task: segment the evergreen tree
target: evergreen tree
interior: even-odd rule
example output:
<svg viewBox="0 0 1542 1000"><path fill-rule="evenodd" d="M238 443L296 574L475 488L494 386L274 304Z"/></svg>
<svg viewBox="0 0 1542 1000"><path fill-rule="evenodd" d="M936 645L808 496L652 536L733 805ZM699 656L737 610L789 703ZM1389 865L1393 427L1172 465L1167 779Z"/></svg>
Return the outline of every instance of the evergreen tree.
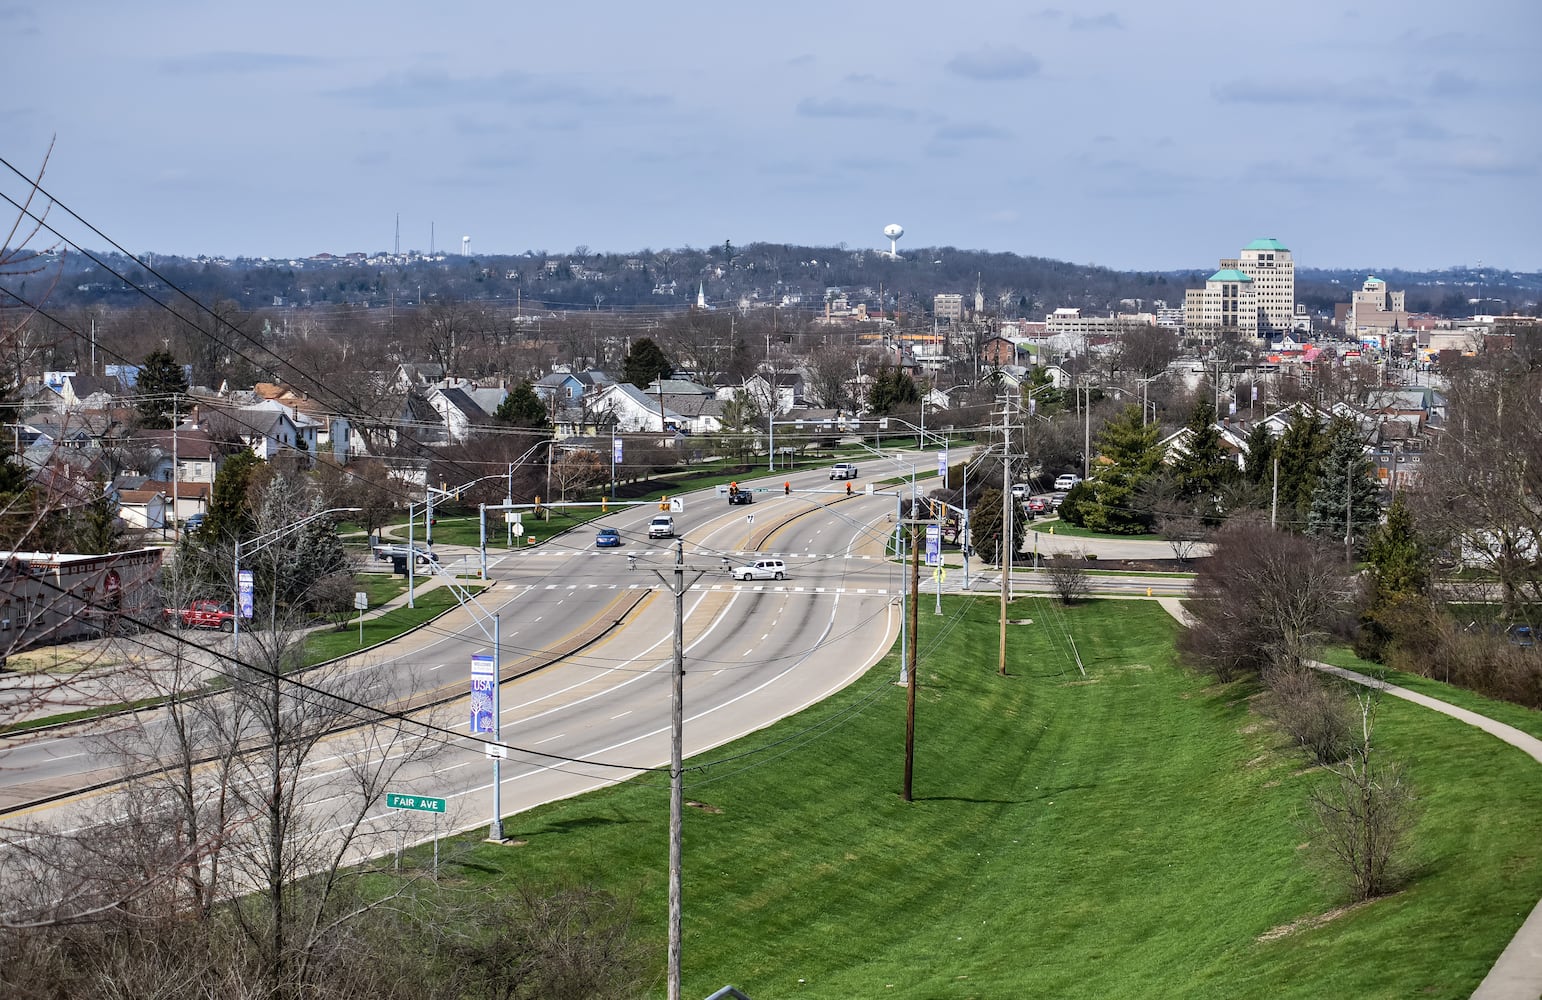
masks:
<svg viewBox="0 0 1542 1000"><path fill-rule="evenodd" d="M1272 490L1273 476L1273 465L1278 443L1266 424L1261 421L1253 426L1246 439L1247 453L1242 473L1249 483L1269 486Z"/></svg>
<svg viewBox="0 0 1542 1000"><path fill-rule="evenodd" d="M1139 508L1137 494L1144 482L1156 472L1161 464L1161 451L1158 445L1160 427L1156 424L1143 424L1140 406L1129 406L1105 425L1096 442L1102 464L1094 469L1091 487L1091 496L1082 509L1083 524L1090 529L1115 534L1136 534L1150 529L1150 515Z"/></svg>
<svg viewBox="0 0 1542 1000"><path fill-rule="evenodd" d="M140 427L150 429L170 429L173 425L173 415L179 417L191 406L187 396L189 387L185 370L167 350L158 350L149 353L139 371L135 390Z"/></svg>
<svg viewBox="0 0 1542 1000"><path fill-rule="evenodd" d="M242 450L226 459L216 476L211 493L211 499L204 525L196 536L205 547L217 541L230 542L251 532L254 521L249 502L250 491L256 474L262 465L262 460L249 450Z"/></svg>
<svg viewBox="0 0 1542 1000"><path fill-rule="evenodd" d="M1223 449L1220 431L1216 426L1213 405L1208 399L1201 399L1195 406L1187 428L1189 435L1183 453L1175 457L1171 464L1173 481L1180 497L1189 500L1209 500L1212 504L1221 487L1238 477L1236 464Z"/></svg>
<svg viewBox="0 0 1542 1000"><path fill-rule="evenodd" d="M1381 515L1377 486L1371 477L1371 463L1364 451L1361 434L1353 422L1347 419L1335 420L1324 436L1328 446L1316 473L1307 522L1307 532L1328 538L1343 538L1347 517L1359 548L1363 548Z"/></svg>
<svg viewBox="0 0 1542 1000"><path fill-rule="evenodd" d="M970 543L975 554L984 560L991 561L1000 559L1000 550L1003 540L1003 501L1008 495L995 488L987 488L969 511L969 525ZM1013 536L1016 547L1020 550L1027 530L1021 504L1013 502Z"/></svg>
<svg viewBox="0 0 1542 1000"><path fill-rule="evenodd" d="M1274 456L1278 458L1279 472L1279 503L1285 524L1298 532L1310 508L1317 481L1317 477L1327 445L1327 437L1322 421L1315 411L1307 407L1300 407L1290 421L1276 446ZM1274 476L1272 467L1268 476Z"/></svg>
<svg viewBox="0 0 1542 1000"><path fill-rule="evenodd" d="M1385 522L1374 531L1368 549L1369 570L1366 576L1365 608L1360 617L1361 628L1354 643L1356 653L1365 658L1380 661L1399 634L1425 635L1422 627L1429 619L1429 594L1432 574L1430 554L1418 532L1413 516L1402 494L1396 494L1387 512Z"/></svg>
<svg viewBox="0 0 1542 1000"><path fill-rule="evenodd" d="M123 533L122 525L119 519L117 505L105 482L97 481L93 499L80 510L75 531L75 551L87 554L104 554L114 552Z"/></svg>
<svg viewBox="0 0 1542 1000"><path fill-rule="evenodd" d="M671 372L671 366L662 349L651 338L642 338L632 343L623 361L623 376L624 380L640 388L646 388L655 381L663 378Z"/></svg>
<svg viewBox="0 0 1542 1000"><path fill-rule="evenodd" d="M903 406L917 404L920 400L920 393L912 377L897 368L887 367L881 369L868 393L868 406L871 411L880 415L886 415Z"/></svg>
<svg viewBox="0 0 1542 1000"><path fill-rule="evenodd" d="M493 415L496 421L510 426L545 429L551 427L546 407L528 380L523 380L508 393Z"/></svg>

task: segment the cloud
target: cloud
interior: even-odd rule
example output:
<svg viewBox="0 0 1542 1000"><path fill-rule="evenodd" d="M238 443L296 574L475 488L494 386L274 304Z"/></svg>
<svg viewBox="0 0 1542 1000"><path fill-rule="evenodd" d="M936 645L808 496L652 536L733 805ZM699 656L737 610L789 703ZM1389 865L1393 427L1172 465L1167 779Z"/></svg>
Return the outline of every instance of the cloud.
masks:
<svg viewBox="0 0 1542 1000"><path fill-rule="evenodd" d="M1124 26L1118 14L1114 12L1107 12L1102 14L1093 16L1074 15L1069 23L1072 30L1122 30Z"/></svg>
<svg viewBox="0 0 1542 1000"><path fill-rule="evenodd" d="M819 99L815 98L806 98L798 103L796 110L800 116L814 118L865 119L897 120L910 121L918 117L913 110L879 102L853 101L840 98Z"/></svg>
<svg viewBox="0 0 1542 1000"><path fill-rule="evenodd" d="M333 91L334 95L383 109L424 108L476 105L577 107L592 110L610 107L631 108L670 103L668 98L635 93L595 91L573 81L512 71L486 76L454 77L438 71L393 73L370 82Z"/></svg>
<svg viewBox="0 0 1542 1000"><path fill-rule="evenodd" d="M1394 87L1382 81L1366 80L1346 82L1294 83L1288 86L1276 87L1265 81L1239 80L1212 88L1213 98L1221 103L1275 106L1323 106L1348 108L1363 111L1411 108L1412 101L1398 93Z"/></svg>
<svg viewBox="0 0 1542 1000"><path fill-rule="evenodd" d="M329 61L318 57L292 54L245 51L222 51L175 57L162 60L161 67L165 72L176 75L235 74L258 73L322 67Z"/></svg>
<svg viewBox="0 0 1542 1000"><path fill-rule="evenodd" d="M1473 96L1480 90L1480 85L1472 79L1449 71L1442 71L1435 74L1429 81L1425 91L1433 98L1465 98Z"/></svg>
<svg viewBox="0 0 1542 1000"><path fill-rule="evenodd" d="M935 139L939 141L952 142L983 140L994 140L1010 138L1010 133L992 125L981 123L952 123L939 126L934 134Z"/></svg>
<svg viewBox="0 0 1542 1000"><path fill-rule="evenodd" d="M1037 75L1040 69L1039 60L1031 54L1014 46L986 47L958 54L946 64L946 69L954 74L970 79L990 82L1023 79Z"/></svg>

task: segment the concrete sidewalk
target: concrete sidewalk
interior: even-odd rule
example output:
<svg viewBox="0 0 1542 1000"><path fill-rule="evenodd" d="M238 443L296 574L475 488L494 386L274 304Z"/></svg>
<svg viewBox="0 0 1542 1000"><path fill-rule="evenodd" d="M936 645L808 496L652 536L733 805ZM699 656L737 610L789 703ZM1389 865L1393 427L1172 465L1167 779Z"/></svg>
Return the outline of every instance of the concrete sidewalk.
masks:
<svg viewBox="0 0 1542 1000"><path fill-rule="evenodd" d="M1472 996L1473 1000L1538 1000L1542 995L1542 899L1529 915ZM1542 765L1542 741L1510 726L1465 709L1348 669L1313 661L1309 665L1316 669L1444 714L1482 730L1527 754ZM1159 603L1180 622L1188 624L1189 618L1179 598L1160 598Z"/></svg>

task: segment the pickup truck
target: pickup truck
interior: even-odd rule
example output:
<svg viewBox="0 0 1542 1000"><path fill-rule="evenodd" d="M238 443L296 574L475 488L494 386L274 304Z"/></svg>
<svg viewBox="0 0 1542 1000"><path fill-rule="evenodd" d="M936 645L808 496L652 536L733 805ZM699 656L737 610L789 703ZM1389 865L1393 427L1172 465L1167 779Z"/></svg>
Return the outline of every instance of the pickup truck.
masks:
<svg viewBox="0 0 1542 1000"><path fill-rule="evenodd" d="M168 608L163 610L162 619L177 627L215 629L228 632L235 631L235 616L228 604L214 599L196 599L191 601L183 608Z"/></svg>

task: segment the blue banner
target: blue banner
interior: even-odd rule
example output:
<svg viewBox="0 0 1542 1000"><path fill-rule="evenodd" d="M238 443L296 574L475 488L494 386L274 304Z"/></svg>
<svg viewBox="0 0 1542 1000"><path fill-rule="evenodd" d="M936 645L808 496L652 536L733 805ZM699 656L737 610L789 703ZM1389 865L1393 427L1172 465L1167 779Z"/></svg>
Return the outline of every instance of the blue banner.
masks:
<svg viewBox="0 0 1542 1000"><path fill-rule="evenodd" d="M476 654L472 656L471 673L470 731L473 735L484 733L491 734L495 732L494 712L497 677L492 655Z"/></svg>
<svg viewBox="0 0 1542 1000"><path fill-rule="evenodd" d="M253 619L254 588L252 571L240 570L238 574L238 594L239 614L243 619Z"/></svg>

